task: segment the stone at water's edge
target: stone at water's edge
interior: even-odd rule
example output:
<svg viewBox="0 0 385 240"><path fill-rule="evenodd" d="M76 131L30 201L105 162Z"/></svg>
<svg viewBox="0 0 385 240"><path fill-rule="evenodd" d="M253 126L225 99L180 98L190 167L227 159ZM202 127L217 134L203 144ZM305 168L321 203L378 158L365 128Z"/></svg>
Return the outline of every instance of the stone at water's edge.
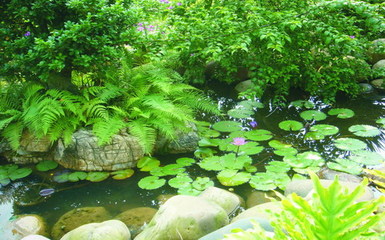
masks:
<svg viewBox="0 0 385 240"><path fill-rule="evenodd" d="M247 80L243 81L239 83L235 86L235 89L238 93L243 92L250 89L253 89L255 85L254 84L251 80Z"/></svg>
<svg viewBox="0 0 385 240"><path fill-rule="evenodd" d="M137 162L144 154L136 138L128 134L122 135L114 135L111 140L111 143L102 146L98 145L98 141L97 137L93 135L91 131L79 130L73 134L71 143L67 146L64 145L62 141L59 141L55 155L55 160L61 165L67 168L85 171L111 171L135 167Z"/></svg>
<svg viewBox="0 0 385 240"><path fill-rule="evenodd" d="M265 191L253 190L247 197L246 204L246 208L250 208L264 203L271 202L273 198L274 199L279 200L274 191Z"/></svg>
<svg viewBox="0 0 385 240"><path fill-rule="evenodd" d="M16 235L20 237L25 237L31 234L48 236L48 229L46 223L42 217L37 215L32 214L30 215L21 215L17 216L17 219L12 222L12 232Z"/></svg>
<svg viewBox="0 0 385 240"><path fill-rule="evenodd" d="M64 235L68 232L85 224L104 221L108 220L112 218L109 212L103 207L85 207L83 208L74 209L62 215L59 219L54 225L51 232L51 236L53 240L58 240Z"/></svg>
<svg viewBox="0 0 385 240"><path fill-rule="evenodd" d="M381 69L385 70L385 59L381 59L383 60L380 60L373 65L372 69ZM384 77L385 77L385 76L381 76Z"/></svg>
<svg viewBox="0 0 385 240"><path fill-rule="evenodd" d="M114 218L114 219L119 220L126 224L126 225L130 230L132 238L133 237L140 233L142 227L150 222L153 217L157 211L158 210L153 208L147 207L140 207L136 208L130 209L121 213L115 217Z"/></svg>
<svg viewBox="0 0 385 240"><path fill-rule="evenodd" d="M230 222L226 212L223 208L212 202L199 197L179 195L171 198L164 204L160 208L151 221L147 226L134 240L195 240L228 224Z"/></svg>
<svg viewBox="0 0 385 240"><path fill-rule="evenodd" d="M50 240L50 239L45 237L41 235L31 235L27 236L21 239L22 240Z"/></svg>
<svg viewBox="0 0 385 240"><path fill-rule="evenodd" d="M320 179L329 180L334 180L335 176L338 176L339 181L346 182L358 183L362 182L363 179L362 178L355 175L350 174L338 171L333 170L326 167L324 168L323 168L316 174L318 175Z"/></svg>
<svg viewBox="0 0 385 240"><path fill-rule="evenodd" d="M373 86L374 87L378 89L385 90L385 79L377 79L373 80L370 82Z"/></svg>
<svg viewBox="0 0 385 240"><path fill-rule="evenodd" d="M225 210L228 215L230 215L236 212L240 207L244 207L244 200L239 196L226 190L214 187L209 187L198 196L212 202L220 206Z"/></svg>
<svg viewBox="0 0 385 240"><path fill-rule="evenodd" d="M109 220L104 222L98 223L90 223L79 227L69 232L63 236L60 240L131 240L130 232L126 225L122 222L118 220Z"/></svg>
<svg viewBox="0 0 385 240"><path fill-rule="evenodd" d="M269 222L271 217L269 213L267 212L277 213L281 212L281 202L277 201L273 201L275 202L269 202L257 205L246 210L238 215L234 218L232 219L232 223L242 219L253 217L257 217L261 219L264 219Z"/></svg>

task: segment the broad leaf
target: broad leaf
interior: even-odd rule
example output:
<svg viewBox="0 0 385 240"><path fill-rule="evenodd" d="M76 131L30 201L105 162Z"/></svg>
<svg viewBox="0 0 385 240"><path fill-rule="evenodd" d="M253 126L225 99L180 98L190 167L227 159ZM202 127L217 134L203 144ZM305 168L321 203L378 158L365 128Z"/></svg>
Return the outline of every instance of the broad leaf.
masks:
<svg viewBox="0 0 385 240"><path fill-rule="evenodd" d="M385 127L385 118L381 118L377 120L376 119L376 123L380 124L384 129Z"/></svg>
<svg viewBox="0 0 385 240"><path fill-rule="evenodd" d="M273 137L271 132L267 130L262 129L259 129L255 130L249 131L245 133L245 137L250 140L257 141L263 141L271 139Z"/></svg>
<svg viewBox="0 0 385 240"><path fill-rule="evenodd" d="M290 144L284 143L280 141L276 140L270 140L272 141L268 141L270 142L268 143L270 147L272 147L276 149L290 148L293 146Z"/></svg>
<svg viewBox="0 0 385 240"><path fill-rule="evenodd" d="M350 110L351 109L341 108L334 108L336 109L332 109L328 111L328 114L331 115L336 115L338 119L339 118L344 119L350 118L354 116L354 111Z"/></svg>
<svg viewBox="0 0 385 240"><path fill-rule="evenodd" d="M112 172L111 173L113 179L117 180L121 180L126 179L130 177L134 174L134 170L132 169L123 169L125 170L120 170Z"/></svg>
<svg viewBox="0 0 385 240"><path fill-rule="evenodd" d="M217 176L217 178L222 185L227 186L237 186L245 183L249 181L251 176L251 174L246 172L239 172L236 170L224 170L220 172L219 172Z"/></svg>
<svg viewBox="0 0 385 240"><path fill-rule="evenodd" d="M332 125L324 124L316 124L318 125L313 125L310 129L310 131L317 132L321 134L326 136L330 135L334 135L338 133L339 131L338 127Z"/></svg>
<svg viewBox="0 0 385 240"><path fill-rule="evenodd" d="M200 158L201 159L213 156L217 151L211 148L199 148L194 152L194 156L197 158Z"/></svg>
<svg viewBox="0 0 385 240"><path fill-rule="evenodd" d="M381 132L378 128L368 125L352 125L348 130L354 134L354 135L364 137L373 137L377 136L381 134Z"/></svg>
<svg viewBox="0 0 385 240"><path fill-rule="evenodd" d="M307 132L304 137L306 141L307 140L323 140L325 138L325 134L324 136L321 132Z"/></svg>
<svg viewBox="0 0 385 240"><path fill-rule="evenodd" d="M254 112L252 110L243 108L235 108L237 109L232 109L227 112L228 115L234 118L247 118L254 114Z"/></svg>
<svg viewBox="0 0 385 240"><path fill-rule="evenodd" d="M355 162L371 166L375 165L379 165L383 163L384 163L385 159L381 154L374 152L366 151L363 150L359 151L355 151L354 150L353 155L349 156L349 159Z"/></svg>
<svg viewBox="0 0 385 240"><path fill-rule="evenodd" d="M178 175L175 177L170 179L168 182L169 185L174 188L185 188L190 186L192 181L193 181L190 177L186 176L178 176Z"/></svg>
<svg viewBox="0 0 385 240"><path fill-rule="evenodd" d="M36 169L40 171L47 171L52 170L58 167L58 163L54 161L48 160L40 162L36 165Z"/></svg>
<svg viewBox="0 0 385 240"><path fill-rule="evenodd" d="M153 157L150 157L147 156L143 157L138 161L137 166L140 170L141 171L150 171L155 168L159 167L160 163L161 162L157 159Z"/></svg>
<svg viewBox="0 0 385 240"><path fill-rule="evenodd" d="M190 183L189 186L183 188L179 188L178 190L178 194L182 195L197 196L202 192L202 191L195 189Z"/></svg>
<svg viewBox="0 0 385 240"><path fill-rule="evenodd" d="M32 169L28 168L21 168L17 169L9 173L8 174L9 177L12 181L26 177L32 173Z"/></svg>
<svg viewBox="0 0 385 240"><path fill-rule="evenodd" d="M302 107L309 109L311 109L315 107L314 103L311 102L306 100L298 100L290 102L289 106L293 106L299 108L304 108Z"/></svg>
<svg viewBox="0 0 385 240"><path fill-rule="evenodd" d="M279 161L272 161L267 165L266 166L265 165L266 171L270 172L283 173L287 173L291 168L289 164L285 162Z"/></svg>
<svg viewBox="0 0 385 240"><path fill-rule="evenodd" d="M222 121L214 123L212 127L216 130L222 132L231 132L241 130L242 126L241 123L232 121Z"/></svg>
<svg viewBox="0 0 385 240"><path fill-rule="evenodd" d="M196 189L197 190L202 191L209 187L214 186L214 182L212 181L207 177L197 177L192 183L192 187Z"/></svg>
<svg viewBox="0 0 385 240"><path fill-rule="evenodd" d="M77 172L73 172L68 175L68 180L72 182L76 182L81 180L85 180L87 178L88 174L88 173L80 171L75 171Z"/></svg>
<svg viewBox="0 0 385 240"><path fill-rule="evenodd" d="M250 109L250 110L254 108L262 108L264 107L263 103L252 100L246 100L239 102L238 105L241 106L246 109Z"/></svg>
<svg viewBox="0 0 385 240"><path fill-rule="evenodd" d="M286 131L297 131L303 128L303 124L300 122L293 120L284 120L286 121L281 121L279 124L279 128Z"/></svg>
<svg viewBox="0 0 385 240"><path fill-rule="evenodd" d="M328 162L327 165L329 168L334 170L348 173L356 175L358 175L362 172L362 168L361 165L353 161L345 159L336 159L335 162Z"/></svg>
<svg viewBox="0 0 385 240"><path fill-rule="evenodd" d="M249 183L251 187L257 190L264 191L274 190L277 186L274 181L270 174L264 173L256 173L255 175L251 177Z"/></svg>
<svg viewBox="0 0 385 240"><path fill-rule="evenodd" d="M69 176L71 173L66 170L64 171L56 172L53 177L53 180L56 182L61 183L68 182L69 180Z"/></svg>
<svg viewBox="0 0 385 240"><path fill-rule="evenodd" d="M285 156L296 155L298 153L297 149L296 149L292 147L290 148L284 148L273 151L275 152L273 153L279 156Z"/></svg>
<svg viewBox="0 0 385 240"><path fill-rule="evenodd" d="M351 138L339 138L335 140L334 141L334 145L338 148L342 150L352 151L365 149L367 146L368 145L364 142L360 140Z"/></svg>
<svg viewBox="0 0 385 240"><path fill-rule="evenodd" d="M104 180L108 178L110 174L111 173L105 172L89 172L87 176L86 180L93 182L99 182Z"/></svg>
<svg viewBox="0 0 385 240"><path fill-rule="evenodd" d="M327 115L324 113L320 111L314 110L306 110L308 111L301 112L300 115L303 119L310 121L314 120L316 121L320 121L326 119Z"/></svg>
<svg viewBox="0 0 385 240"><path fill-rule="evenodd" d="M177 164L181 166L190 166L194 164L195 163L195 159L186 157L182 157L184 158L178 158L176 161Z"/></svg>
<svg viewBox="0 0 385 240"><path fill-rule="evenodd" d="M143 189L150 190L156 189L162 187L164 184L165 186L166 180L164 179L160 179L159 177L155 176L149 176L144 178L143 178L138 182L138 186Z"/></svg>

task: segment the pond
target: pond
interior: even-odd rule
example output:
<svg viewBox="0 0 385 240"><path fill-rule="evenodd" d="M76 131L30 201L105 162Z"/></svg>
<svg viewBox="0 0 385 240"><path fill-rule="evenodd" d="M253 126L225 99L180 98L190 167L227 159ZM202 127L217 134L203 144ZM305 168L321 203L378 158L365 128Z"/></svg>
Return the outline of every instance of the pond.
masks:
<svg viewBox="0 0 385 240"><path fill-rule="evenodd" d="M159 207L160 195L177 194L177 190L166 185L154 190L145 190L138 187L138 181L150 174L146 172L136 171L134 175L128 179L120 180L108 179L104 181L94 183L86 181L81 181L74 183L57 183L51 180L53 172L43 173L37 172L25 178L12 182L0 190L0 235L2 240L15 239L10 229L9 220L20 214L37 214L44 217L51 227L63 214L75 208L94 206L103 206L114 216L126 210L138 207ZM304 121L299 116L300 109L295 107L285 108L287 107L277 108L267 105L260 109L255 109L255 113L251 117L235 120L243 122L243 129L250 130L249 122L254 121L258 123L257 128L267 130L273 133L275 139L294 145L301 152L310 150L318 153L327 160L346 156L346 151L336 148L333 142L335 138L345 138L354 137L360 139L367 144L367 149L385 156L385 132L382 127L381 133L374 137L362 138L354 136L348 128L353 125L362 124L380 127L376 120L385 117L385 95L373 95L366 95L354 100L341 100L332 108L347 108L353 110L355 114L353 118L345 119L330 117L322 121L322 124L329 124L339 127L339 134L326 137L321 140L304 139L308 127L306 123L313 125L312 121ZM252 189L248 183L236 187L222 186L216 178L215 172L202 169L195 164L186 168L190 177L194 179L198 177L208 177L214 182L215 186L220 187L234 191L245 198ZM252 156L254 165L260 170L264 170L264 164L273 160L281 160L273 153L274 149L265 142L260 142L264 149L261 153ZM285 120L296 120L305 123L304 130L290 133L281 129L278 124ZM192 154L156 156L163 164L174 163L176 159L183 157L195 158ZM231 109L236 105L236 101L226 98L218 98L218 104L224 109ZM327 112L331 107L313 99L311 99L316 109ZM52 187L56 192L46 197L39 197L39 190ZM26 202L27 197L35 200L30 203ZM3 158L2 164L8 164ZM224 118L220 120L228 120Z"/></svg>

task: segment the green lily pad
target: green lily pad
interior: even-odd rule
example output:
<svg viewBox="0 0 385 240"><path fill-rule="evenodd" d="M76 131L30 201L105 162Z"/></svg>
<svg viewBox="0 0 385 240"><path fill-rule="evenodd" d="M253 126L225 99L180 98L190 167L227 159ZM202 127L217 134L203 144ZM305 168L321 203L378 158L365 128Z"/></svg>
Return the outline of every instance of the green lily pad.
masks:
<svg viewBox="0 0 385 240"><path fill-rule="evenodd" d="M290 165L285 162L279 161L272 161L267 165L265 166L266 170L266 171L271 172L282 173L286 173L291 169Z"/></svg>
<svg viewBox="0 0 385 240"><path fill-rule="evenodd" d="M263 103L252 100L246 100L242 101L237 104L238 106L242 106L243 108L252 110L254 108L264 108L264 104Z"/></svg>
<svg viewBox="0 0 385 240"><path fill-rule="evenodd" d="M210 170L219 171L227 169L231 169L238 170L242 169L244 165L248 163L250 164L252 163L252 159L248 156L247 155L237 156L233 153L229 153L222 156L215 156L203 159L198 165L202 168L206 170Z"/></svg>
<svg viewBox="0 0 385 240"><path fill-rule="evenodd" d="M68 182L69 180L69 174L70 176L71 172L66 171L64 172L58 172L54 174L53 179L56 182L61 183Z"/></svg>
<svg viewBox="0 0 385 240"><path fill-rule="evenodd" d="M323 140L325 137L326 136L319 132L307 132L304 137L306 141L307 140Z"/></svg>
<svg viewBox="0 0 385 240"><path fill-rule="evenodd" d="M187 176L178 176L178 175L175 177L170 179L168 182L169 185L174 188L185 188L191 185L191 182L194 180Z"/></svg>
<svg viewBox="0 0 385 240"><path fill-rule="evenodd" d="M271 139L273 137L271 132L267 130L261 129L256 129L258 130L254 130L246 132L245 131L245 136L248 140L259 141L265 141Z"/></svg>
<svg viewBox="0 0 385 240"><path fill-rule="evenodd" d="M157 189L165 185L166 181L165 179L160 179L159 177L155 176L150 176L142 178L138 183L138 186L143 189L150 190Z"/></svg>
<svg viewBox="0 0 385 240"><path fill-rule="evenodd" d="M212 128L218 131L223 132L231 132L241 130L242 126L242 124L238 122L230 121L221 121L219 122L215 122L217 123L213 124Z"/></svg>
<svg viewBox="0 0 385 240"><path fill-rule="evenodd" d="M196 159L185 157L181 158L178 158L176 161L177 164L181 166L189 166L193 165L196 161L194 160Z"/></svg>
<svg viewBox="0 0 385 240"><path fill-rule="evenodd" d="M218 139L212 139L203 137L199 140L198 145L200 147L211 147L218 146L219 143Z"/></svg>
<svg viewBox="0 0 385 240"><path fill-rule="evenodd" d="M381 134L381 131L377 128L373 126L369 125L352 125L348 130L354 134L354 135L364 137L373 137L377 136Z"/></svg>
<svg viewBox="0 0 385 240"><path fill-rule="evenodd" d="M270 140L272 141L268 141L270 142L268 143L270 147L277 149L291 148L293 146L290 144L284 143L280 141L276 140Z"/></svg>
<svg viewBox="0 0 385 240"><path fill-rule="evenodd" d="M212 181L207 177L197 177L192 183L192 187L196 189L197 190L202 191L209 187L214 186L214 182Z"/></svg>
<svg viewBox="0 0 385 240"><path fill-rule="evenodd" d="M361 150L366 148L367 146L368 145L364 142L360 140L352 138L339 138L335 140L334 141L334 145L338 148L342 150L350 151Z"/></svg>
<svg viewBox="0 0 385 240"><path fill-rule="evenodd" d="M328 162L327 164L328 168L332 169L337 171L344 172L351 174L358 175L362 172L362 166L359 164L357 162L346 159L336 159L335 162Z"/></svg>
<svg viewBox="0 0 385 240"><path fill-rule="evenodd" d="M318 132L325 136L334 135L338 133L339 131L338 127L332 125L324 124L316 124L318 125L313 125L310 129L310 131L314 132Z"/></svg>
<svg viewBox="0 0 385 240"><path fill-rule="evenodd" d="M302 123L294 120L284 120L286 121L281 121L279 124L279 128L286 131L297 131L303 128L305 126Z"/></svg>
<svg viewBox="0 0 385 240"><path fill-rule="evenodd" d="M295 168L299 168L318 167L322 166L324 164L324 160L320 154L316 152L310 151L309 151L302 153L296 155L298 156L285 156L283 160L287 163L292 167Z"/></svg>
<svg viewBox="0 0 385 240"><path fill-rule="evenodd" d="M197 158L203 159L204 158L210 157L217 153L218 152L214 149L210 148L199 148L194 152L194 156Z"/></svg>
<svg viewBox="0 0 385 240"><path fill-rule="evenodd" d="M183 188L179 188L178 190L178 194L183 195L194 196L198 196L202 191L195 189L191 184L187 187Z"/></svg>
<svg viewBox="0 0 385 240"><path fill-rule="evenodd" d="M32 169L28 168L20 168L18 169L17 169L13 171L8 173L9 178L13 181L19 179L26 177L32 173Z"/></svg>
<svg viewBox="0 0 385 240"><path fill-rule="evenodd" d="M289 106L293 106L299 108L304 108L311 109L315 107L315 104L309 101L305 100L295 100L297 101L292 101L289 105Z"/></svg>
<svg viewBox="0 0 385 240"><path fill-rule="evenodd" d="M87 176L86 180L93 182L100 182L108 178L110 174L111 173L105 172L89 172Z"/></svg>
<svg viewBox="0 0 385 240"><path fill-rule="evenodd" d="M137 168L139 168L141 172L142 171L150 171L155 168L159 167L160 163L161 162L157 159L153 157L151 157L145 156L140 159L137 164Z"/></svg>
<svg viewBox="0 0 385 240"><path fill-rule="evenodd" d="M200 136L202 137L211 138L215 138L220 136L221 134L220 132L212 129L204 128L206 129L198 129L199 133Z"/></svg>
<svg viewBox="0 0 385 240"><path fill-rule="evenodd" d="M228 136L228 139L232 139L241 137L245 138L245 133L247 132L243 131L233 131L235 132L231 132Z"/></svg>
<svg viewBox="0 0 385 240"><path fill-rule="evenodd" d="M279 156L285 156L296 155L298 152L298 150L292 147L290 148L286 148L275 150L274 153L275 154Z"/></svg>
<svg viewBox="0 0 385 240"><path fill-rule="evenodd" d="M123 169L125 170L120 170L112 172L111 173L113 179L117 180L121 180L126 179L130 177L134 174L134 170L132 169Z"/></svg>
<svg viewBox="0 0 385 240"><path fill-rule="evenodd" d="M58 163L54 161L48 160L40 162L36 165L36 169L39 171L47 171L52 170L58 167Z"/></svg>
<svg viewBox="0 0 385 240"><path fill-rule="evenodd" d="M245 171L246 171L250 173L258 172L256 171L258 170L256 166L254 166L249 163L245 163L244 166Z"/></svg>
<svg viewBox="0 0 385 240"><path fill-rule="evenodd" d="M232 170L226 169L228 170L224 170L218 173L217 178L222 185L227 186L237 186L245 183L249 181L251 176L251 174L247 172L239 172L236 170Z"/></svg>
<svg viewBox="0 0 385 240"><path fill-rule="evenodd" d="M227 112L228 115L234 118L247 118L254 114L254 112L252 110L243 108L235 108L237 109L232 109Z"/></svg>
<svg viewBox="0 0 385 240"><path fill-rule="evenodd" d="M175 175L185 172L185 168L181 165L177 164L170 164L166 165L162 167L162 171L167 175Z"/></svg>
<svg viewBox="0 0 385 240"><path fill-rule="evenodd" d="M196 127L210 127L211 125L211 123L206 121L197 121L194 123L198 126Z"/></svg>
<svg viewBox="0 0 385 240"><path fill-rule="evenodd" d="M328 114L331 115L336 115L337 117L338 118L345 119L353 117L355 114L354 115L354 111L351 110L346 108L334 108L336 109L332 109L328 111Z"/></svg>
<svg viewBox="0 0 385 240"><path fill-rule="evenodd" d="M245 144L240 146L236 146L232 144L228 144L226 149L224 150L227 151L232 151L238 153L238 155L254 155L259 153L263 151L264 147L259 145L257 142L248 142Z"/></svg>
<svg viewBox="0 0 385 240"><path fill-rule="evenodd" d="M85 180L87 178L88 174L88 173L80 171L75 171L77 172L73 172L68 175L68 181L75 182L82 180Z"/></svg>
<svg viewBox="0 0 385 240"><path fill-rule="evenodd" d="M320 111L314 110L308 110L300 113L301 118L302 118L309 121L316 120L314 121L319 121L323 120L327 118L327 115L324 113Z"/></svg>
<svg viewBox="0 0 385 240"><path fill-rule="evenodd" d="M381 154L374 152L362 150L358 151L354 151L353 154L354 155L349 156L349 159L355 162L371 166L378 165L384 163L385 159Z"/></svg>
<svg viewBox="0 0 385 240"><path fill-rule="evenodd" d="M253 176L251 176L249 183L251 187L257 190L264 191L268 191L273 190L277 188L277 186L274 181L270 174L264 173L257 173Z"/></svg>
<svg viewBox="0 0 385 240"><path fill-rule="evenodd" d="M381 118L377 120L376 119L376 123L380 124L384 129L385 125L385 118Z"/></svg>

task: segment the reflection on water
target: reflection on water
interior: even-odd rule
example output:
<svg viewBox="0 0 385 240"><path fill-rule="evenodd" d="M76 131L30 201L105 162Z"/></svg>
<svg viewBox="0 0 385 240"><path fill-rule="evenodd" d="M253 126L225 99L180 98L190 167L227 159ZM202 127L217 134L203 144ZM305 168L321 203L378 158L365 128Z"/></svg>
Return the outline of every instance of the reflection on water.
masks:
<svg viewBox="0 0 385 240"><path fill-rule="evenodd" d="M111 179L98 183L90 183L86 182L58 184L50 182L41 175L32 176L2 188L0 194L0 236L8 236L9 232L8 220L15 214L38 214L44 217L50 225L54 224L61 215L75 208L93 206L104 206L114 215L129 209L137 207L158 207L157 197L162 194L176 194L176 190L166 187L156 190L149 191L138 188L137 183L147 173L136 172L133 177L125 180L115 180ZM328 160L348 154L344 151L338 150L333 146L332 141L335 136L319 141L303 141L305 132L288 134L278 128L278 123L286 119L304 121L299 118L298 110L294 108L285 109L270 106L263 109L258 109L252 119L243 120L245 123L254 120L258 122L258 127L275 133L275 139L280 139L294 144L296 148L305 151L311 149L320 153ZM352 137L352 134L348 131L348 127L354 124L365 124L377 126L375 122L379 117L385 117L385 96L374 96L355 100L340 101L333 108L351 108L355 113L355 117L351 119L339 119L332 116L321 122L337 126L341 129L337 137ZM29 206L20 206L20 200L15 197L17 189L21 189L22 195L32 191L30 187L42 182L55 189L55 193L44 199L38 204ZM382 129L382 135L365 140L371 150L385 155L385 131ZM214 177L213 173L202 172L198 167L193 167L188 170L191 176L207 176ZM226 109L234 107L235 101L222 98L217 102L221 108ZM275 157L268 148L262 154L258 155L258 161L271 160ZM179 157L171 155L172 156L163 156L162 162L168 163ZM317 102L317 108L327 111L328 105ZM238 193L242 194L247 187L243 187ZM266 143L261 143L267 147Z"/></svg>

